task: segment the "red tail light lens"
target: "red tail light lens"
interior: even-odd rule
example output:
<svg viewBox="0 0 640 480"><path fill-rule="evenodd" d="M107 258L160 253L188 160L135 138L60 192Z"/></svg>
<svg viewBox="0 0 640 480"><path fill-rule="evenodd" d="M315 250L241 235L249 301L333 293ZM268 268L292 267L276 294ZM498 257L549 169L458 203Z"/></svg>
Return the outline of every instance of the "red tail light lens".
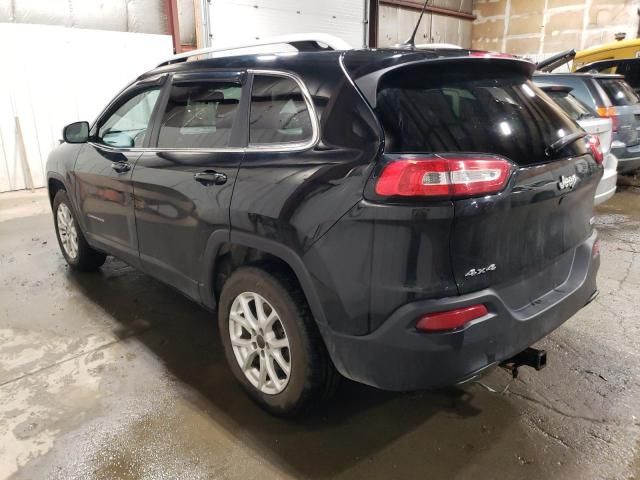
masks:
<svg viewBox="0 0 640 480"><path fill-rule="evenodd" d="M384 196L422 197L456 197L486 195L496 193L502 190L506 184L512 169L512 164L504 158L484 156L462 156L456 157L435 155L431 157L404 157L393 160L384 167L376 183L375 190L377 195Z"/></svg>
<svg viewBox="0 0 640 480"><path fill-rule="evenodd" d="M604 155L601 147L600 140L598 136L593 135L588 137L587 143L593 157L598 164L602 164L604 160Z"/></svg>
<svg viewBox="0 0 640 480"><path fill-rule="evenodd" d="M426 332L443 331L457 329L462 327L471 321L489 314L486 306L481 304L471 306L442 312L431 313L424 316L419 319L416 325L417 330Z"/></svg>
<svg viewBox="0 0 640 480"><path fill-rule="evenodd" d="M600 244L599 239L596 239L592 247L592 258L594 258L594 259L600 255Z"/></svg>

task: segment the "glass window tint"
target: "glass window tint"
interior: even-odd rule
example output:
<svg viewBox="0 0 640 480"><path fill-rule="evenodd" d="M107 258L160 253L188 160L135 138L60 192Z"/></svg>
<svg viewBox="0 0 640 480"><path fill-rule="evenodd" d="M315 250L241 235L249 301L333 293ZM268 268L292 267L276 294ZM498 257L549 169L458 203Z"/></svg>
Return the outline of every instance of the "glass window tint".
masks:
<svg viewBox="0 0 640 480"><path fill-rule="evenodd" d="M600 84L607 94L613 105L618 106L626 106L633 105L639 102L640 100L633 90L624 80L618 79L599 79Z"/></svg>
<svg viewBox="0 0 640 480"><path fill-rule="evenodd" d="M535 83L550 85L563 85L572 87L571 94L590 107L594 109L598 107L598 103L594 97L594 92L596 97L598 96L597 91L591 92L587 85L592 81L588 78L581 77L561 76L555 77L552 75L539 77L534 76Z"/></svg>
<svg viewBox="0 0 640 480"><path fill-rule="evenodd" d="M160 88L150 89L134 96L121 105L116 111L103 122L98 131L98 138L100 142L111 146L125 148L138 147L142 147L153 110L159 96Z"/></svg>
<svg viewBox="0 0 640 480"><path fill-rule="evenodd" d="M300 88L294 80L284 77L255 75L253 82L250 117L250 144L278 144L297 143L309 141L313 136L310 114Z"/></svg>
<svg viewBox="0 0 640 480"><path fill-rule="evenodd" d="M478 152L502 155L521 165L547 162L545 149L557 139L579 130L577 124L568 117L524 75L498 70L469 73L463 66L457 67L452 65L446 71L434 72L432 67L419 67L400 69L382 80L378 90L376 110L385 130L388 152ZM583 153L585 147L576 142L562 152L562 156Z"/></svg>
<svg viewBox="0 0 640 480"><path fill-rule="evenodd" d="M241 86L233 83L211 82L203 82L173 85L168 103L162 118L159 133L158 148L224 148L230 145L233 124L237 114L240 102Z"/></svg>
<svg viewBox="0 0 640 480"><path fill-rule="evenodd" d="M598 117L597 113L568 92L560 91L545 91L563 110L571 118L575 120L580 120Z"/></svg>

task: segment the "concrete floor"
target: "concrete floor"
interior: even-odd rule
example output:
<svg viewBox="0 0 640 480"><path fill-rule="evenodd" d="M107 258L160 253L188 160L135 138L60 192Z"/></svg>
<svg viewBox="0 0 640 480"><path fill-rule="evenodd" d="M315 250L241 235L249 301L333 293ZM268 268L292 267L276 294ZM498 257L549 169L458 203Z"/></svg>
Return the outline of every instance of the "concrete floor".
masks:
<svg viewBox="0 0 640 480"><path fill-rule="evenodd" d="M113 259L98 274L71 274L59 254L45 193L0 194L0 478L32 479L289 478L342 478L393 479L416 478L573 478L640 479L640 261L640 189L626 188L598 211L597 222L602 241L602 265L599 278L600 297L538 345L549 351L549 366L540 373L524 370L506 394L493 394L477 384L430 393L392 394L345 382L332 402L320 414L300 422L283 421L264 414L241 391L227 370L218 340L214 317L167 287ZM483 382L501 390L510 381L506 372L496 369Z"/></svg>

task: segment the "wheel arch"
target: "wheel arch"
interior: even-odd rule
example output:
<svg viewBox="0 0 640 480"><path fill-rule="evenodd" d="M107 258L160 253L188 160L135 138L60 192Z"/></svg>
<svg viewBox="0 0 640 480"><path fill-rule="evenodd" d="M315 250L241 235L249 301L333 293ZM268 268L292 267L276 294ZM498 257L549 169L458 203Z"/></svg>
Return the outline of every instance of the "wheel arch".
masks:
<svg viewBox="0 0 640 480"><path fill-rule="evenodd" d="M264 255L262 260L267 262L271 260L284 264L295 277L308 303L314 318L318 324L326 325L326 317L319 298L314 289L311 277L301 258L291 249L277 242L247 233L226 230L213 232L206 245L200 285L201 300L206 307L213 310L216 308L218 298L216 286L216 278L218 273L223 266L227 246L248 248L259 252Z"/></svg>

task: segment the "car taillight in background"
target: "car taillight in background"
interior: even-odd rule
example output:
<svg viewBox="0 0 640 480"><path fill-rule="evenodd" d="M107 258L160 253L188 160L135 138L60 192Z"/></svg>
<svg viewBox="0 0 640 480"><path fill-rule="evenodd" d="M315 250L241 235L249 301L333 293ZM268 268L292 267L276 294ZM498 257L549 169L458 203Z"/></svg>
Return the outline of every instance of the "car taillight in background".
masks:
<svg viewBox="0 0 640 480"><path fill-rule="evenodd" d="M598 164L602 164L604 159L604 155L601 146L599 137L595 135L590 135L587 139L587 143L591 153L593 157Z"/></svg>
<svg viewBox="0 0 640 480"><path fill-rule="evenodd" d="M475 305L442 312L429 313L423 316L419 319L416 325L417 330L425 332L433 332L460 329L473 320L480 318L488 314L488 310L484 304Z"/></svg>
<svg viewBox="0 0 640 480"><path fill-rule="evenodd" d="M505 187L513 167L511 163L504 158L479 155L434 155L425 156L407 155L391 157L391 161L385 165L376 182L375 189L376 195L388 197L392 196L411 197L442 197L453 198L493 194L499 192Z"/></svg>
<svg viewBox="0 0 640 480"><path fill-rule="evenodd" d="M612 121L612 132L617 132L618 128L618 113L615 107L611 106L607 107L598 107L597 112L600 117L606 118L610 118Z"/></svg>

